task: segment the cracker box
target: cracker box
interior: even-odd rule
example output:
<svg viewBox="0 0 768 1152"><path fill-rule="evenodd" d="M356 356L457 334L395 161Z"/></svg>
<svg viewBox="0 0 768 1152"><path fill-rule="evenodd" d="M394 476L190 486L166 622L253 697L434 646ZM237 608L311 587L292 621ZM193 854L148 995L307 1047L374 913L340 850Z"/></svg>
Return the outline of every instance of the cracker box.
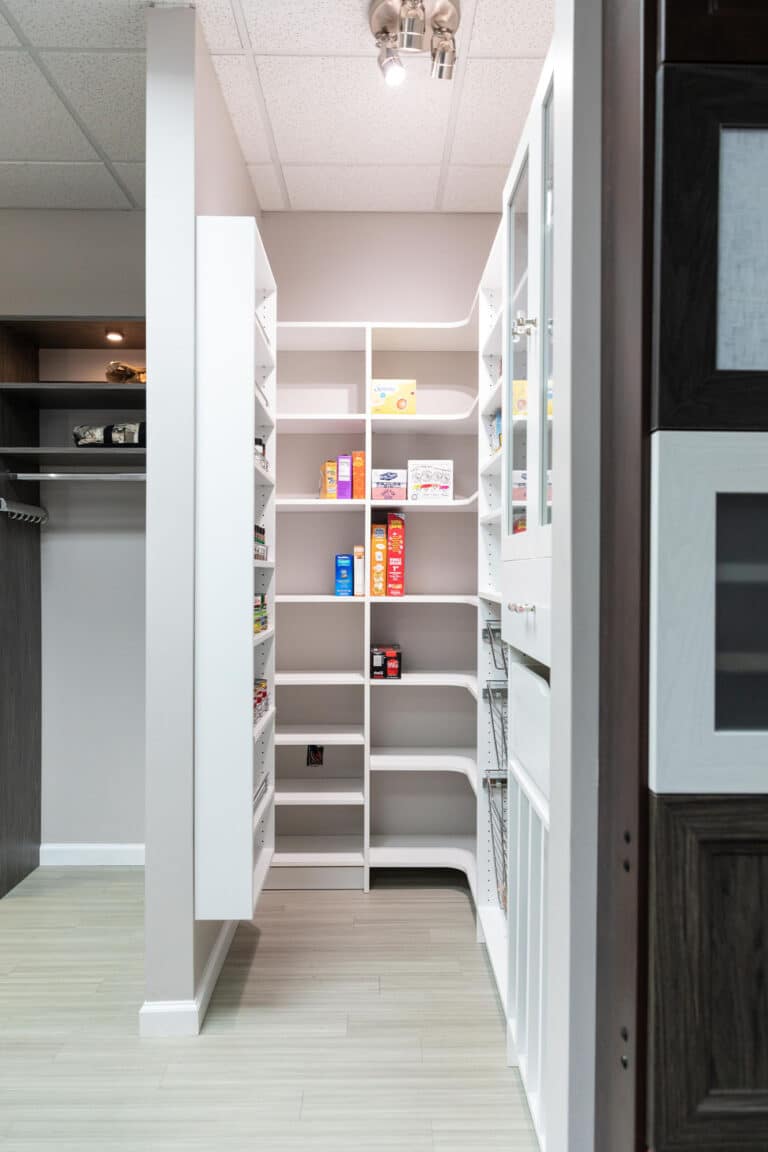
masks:
<svg viewBox="0 0 768 1152"><path fill-rule="evenodd" d="M356 451L352 453L352 495L354 499L365 499L365 478L366 472L365 451Z"/></svg>
<svg viewBox="0 0 768 1152"><path fill-rule="evenodd" d="M402 597L404 593L405 559L405 522L403 516L397 513L387 513L387 569L386 592L388 597Z"/></svg>
<svg viewBox="0 0 768 1152"><path fill-rule="evenodd" d="M412 415L416 413L416 380L392 379L373 379L372 384L372 405L371 410L373 415Z"/></svg>
<svg viewBox="0 0 768 1152"><path fill-rule="evenodd" d="M385 596L387 580L387 526L382 524L373 524L371 530L370 577L370 594L374 597Z"/></svg>
<svg viewBox="0 0 768 1152"><path fill-rule="evenodd" d="M354 596L364 596L364 577L365 561L364 546L354 546Z"/></svg>
<svg viewBox="0 0 768 1152"><path fill-rule="evenodd" d="M325 499L336 499L337 495L337 460L326 460L321 467L320 498Z"/></svg>
<svg viewBox="0 0 768 1152"><path fill-rule="evenodd" d="M407 499L407 490L408 474L406 469L373 469L372 474L372 500L384 500L403 501Z"/></svg>
<svg viewBox="0 0 768 1152"><path fill-rule="evenodd" d="M336 495L338 499L352 499L352 456L348 454L338 456L337 461L337 470Z"/></svg>
<svg viewBox="0 0 768 1152"><path fill-rule="evenodd" d="M432 502L451 501L453 497L453 460L408 460L408 502Z"/></svg>

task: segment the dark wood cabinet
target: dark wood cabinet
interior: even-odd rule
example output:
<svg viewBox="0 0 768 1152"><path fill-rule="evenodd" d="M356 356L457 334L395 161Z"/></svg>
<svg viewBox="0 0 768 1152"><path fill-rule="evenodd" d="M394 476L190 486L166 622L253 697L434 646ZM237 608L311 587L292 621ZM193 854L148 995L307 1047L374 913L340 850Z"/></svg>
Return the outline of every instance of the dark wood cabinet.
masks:
<svg viewBox="0 0 768 1152"><path fill-rule="evenodd" d="M768 62L768 6L764 0L660 0L659 55L661 62L692 62L757 63Z"/></svg>

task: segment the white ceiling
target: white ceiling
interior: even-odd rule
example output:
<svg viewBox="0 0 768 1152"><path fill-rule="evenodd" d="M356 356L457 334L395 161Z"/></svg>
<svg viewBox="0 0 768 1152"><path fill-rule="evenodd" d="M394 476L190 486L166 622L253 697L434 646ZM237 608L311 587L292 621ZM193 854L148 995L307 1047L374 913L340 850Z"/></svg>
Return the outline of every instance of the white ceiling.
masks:
<svg viewBox="0 0 768 1152"><path fill-rule="evenodd" d="M386 87L379 72L367 20L368 0L196 0L223 91L263 210L498 212L501 191L551 37L553 0L463 0L456 77L451 83L430 80L428 56L408 57L406 82L398 89ZM0 207L128 209L144 206L144 34L146 0L0 0Z"/></svg>

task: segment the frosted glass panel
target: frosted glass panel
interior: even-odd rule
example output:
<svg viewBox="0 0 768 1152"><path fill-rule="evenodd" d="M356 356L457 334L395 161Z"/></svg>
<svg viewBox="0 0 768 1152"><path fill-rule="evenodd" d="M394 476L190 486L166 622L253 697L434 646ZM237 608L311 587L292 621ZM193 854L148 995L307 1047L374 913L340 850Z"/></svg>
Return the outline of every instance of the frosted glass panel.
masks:
<svg viewBox="0 0 768 1152"><path fill-rule="evenodd" d="M720 166L718 255L717 368L721 370L766 370L768 364L768 129L734 128L722 130L720 142Z"/></svg>

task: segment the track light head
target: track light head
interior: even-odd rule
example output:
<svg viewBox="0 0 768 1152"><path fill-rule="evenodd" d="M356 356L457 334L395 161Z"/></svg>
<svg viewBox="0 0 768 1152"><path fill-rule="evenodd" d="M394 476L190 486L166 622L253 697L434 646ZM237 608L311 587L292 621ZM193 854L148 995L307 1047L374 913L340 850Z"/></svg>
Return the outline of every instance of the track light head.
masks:
<svg viewBox="0 0 768 1152"><path fill-rule="evenodd" d="M378 63L387 85L391 87L396 87L401 85L405 79L406 73L397 49L397 39L395 35L383 33L376 38L379 49Z"/></svg>
<svg viewBox="0 0 768 1152"><path fill-rule="evenodd" d="M435 79L452 80L457 56L454 33L446 28L435 28L433 33L431 50L432 58L432 65L431 76Z"/></svg>
<svg viewBox="0 0 768 1152"><path fill-rule="evenodd" d="M402 0L399 18L399 30L398 41L400 49L407 52L419 52L424 50L424 40L426 32L426 14L422 0Z"/></svg>

